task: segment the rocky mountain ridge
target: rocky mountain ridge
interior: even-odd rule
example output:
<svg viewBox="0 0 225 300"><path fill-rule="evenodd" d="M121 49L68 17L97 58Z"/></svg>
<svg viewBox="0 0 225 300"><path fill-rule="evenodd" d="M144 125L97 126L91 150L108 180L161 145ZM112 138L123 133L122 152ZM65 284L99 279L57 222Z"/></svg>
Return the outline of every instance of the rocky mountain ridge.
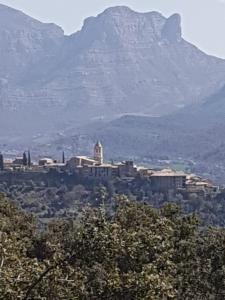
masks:
<svg viewBox="0 0 225 300"><path fill-rule="evenodd" d="M101 119L109 120L124 114L144 114L152 116L164 115L201 100L221 88L225 82L224 76L225 70L225 61L205 54L182 38L180 16L176 14L166 18L157 12L143 13L137 13L126 7L116 7L108 9L96 17L88 18L80 31L70 36L65 36L61 28L53 24L44 24L31 18L16 10L0 5L0 108L0 136L32 139L33 135L51 135L58 131L62 132L70 128L75 130L79 126L88 124L94 120Z"/></svg>

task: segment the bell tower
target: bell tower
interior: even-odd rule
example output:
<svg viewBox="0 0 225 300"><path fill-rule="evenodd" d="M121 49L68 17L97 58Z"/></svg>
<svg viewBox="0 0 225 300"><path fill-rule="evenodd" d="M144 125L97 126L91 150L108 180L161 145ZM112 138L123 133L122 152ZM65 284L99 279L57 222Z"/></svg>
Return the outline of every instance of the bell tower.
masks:
<svg viewBox="0 0 225 300"><path fill-rule="evenodd" d="M103 164L103 147L101 143L100 142L99 140L95 145L94 148L94 160L98 161L99 164Z"/></svg>

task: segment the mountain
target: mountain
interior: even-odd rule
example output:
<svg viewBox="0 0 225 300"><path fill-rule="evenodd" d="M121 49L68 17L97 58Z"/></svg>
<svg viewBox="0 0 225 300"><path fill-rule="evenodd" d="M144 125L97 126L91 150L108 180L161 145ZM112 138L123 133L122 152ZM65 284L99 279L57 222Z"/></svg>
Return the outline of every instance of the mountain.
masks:
<svg viewBox="0 0 225 300"><path fill-rule="evenodd" d="M67 132L64 136L54 142L59 147L62 145L69 150L76 152L80 149L88 148L95 140L100 139L104 145L107 158L129 158L141 161L148 160L177 160L190 161L194 162L194 171L214 179L216 183L224 184L225 180L225 85L212 95L206 98L200 103L191 105L169 115L155 117L127 115L108 122L104 120L93 122L91 126L84 127L80 129L80 135L75 135L71 132Z"/></svg>
<svg viewBox="0 0 225 300"><path fill-rule="evenodd" d="M69 36L65 36L61 28L53 24L45 24L33 19L18 11L0 4L0 129L1 141L9 141L9 138L16 143L26 140L30 141L32 136L45 136L46 140L57 132L63 133L69 130L76 132L78 126L90 124L97 119L111 120L125 114L160 116L174 112L181 108L201 101L221 88L224 84L225 61L205 54L197 48L186 41L182 37L180 16L176 14L166 18L157 12L143 13L137 13L126 7L112 7L97 16L86 19L81 30Z"/></svg>
<svg viewBox="0 0 225 300"><path fill-rule="evenodd" d="M38 64L45 58L54 53L54 49L58 47L60 43L60 41L64 36L62 29L53 24L44 24L29 17L21 12L3 5L0 5L0 44L1 66L0 71L1 85L3 86L9 83L21 82L21 77L25 73L29 71L29 69Z"/></svg>
<svg viewBox="0 0 225 300"><path fill-rule="evenodd" d="M86 128L86 132L92 136L100 138L113 151L117 150L119 155L125 156L125 153L129 153L134 156L160 156L165 155L175 158L180 156L192 158L198 157L206 158L208 153L214 152L217 148L224 147L225 143L225 86L218 91L205 99L199 104L194 104L169 115L158 117L151 117L127 115L110 122L97 122L91 126L91 129Z"/></svg>

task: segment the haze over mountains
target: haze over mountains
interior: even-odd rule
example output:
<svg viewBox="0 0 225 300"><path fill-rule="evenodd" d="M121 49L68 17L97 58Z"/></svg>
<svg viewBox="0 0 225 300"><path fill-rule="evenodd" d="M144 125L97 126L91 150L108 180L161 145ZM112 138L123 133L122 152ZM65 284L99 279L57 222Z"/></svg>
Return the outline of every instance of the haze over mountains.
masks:
<svg viewBox="0 0 225 300"><path fill-rule="evenodd" d="M26 136L44 132L50 132L89 123L92 119L101 118L111 119L121 114L160 115L167 114L187 105L198 102L217 91L224 83L225 61L205 54L182 38L180 22L180 16L176 14L167 19L157 12L143 13L137 13L126 7L116 7L108 9L98 16L85 19L82 30L70 36L65 36L62 29L53 24L44 24L27 16L19 11L0 5L0 83L1 129L5 135L23 132Z"/></svg>
<svg viewBox="0 0 225 300"><path fill-rule="evenodd" d="M86 19L81 30L69 36L64 35L63 29L54 24L44 24L18 11L0 4L0 142L25 143L53 143L53 148L62 144L69 145L81 135L85 135L88 143L96 138L101 138L108 146L108 152L117 155L133 155L140 156L153 155L186 156L190 158L202 156L215 161L215 153L223 153L225 141L225 60L207 55L182 38L181 21L179 14L166 18L157 12L137 13L126 7L114 7L108 9L96 17ZM61 137L57 138L58 131Z"/></svg>

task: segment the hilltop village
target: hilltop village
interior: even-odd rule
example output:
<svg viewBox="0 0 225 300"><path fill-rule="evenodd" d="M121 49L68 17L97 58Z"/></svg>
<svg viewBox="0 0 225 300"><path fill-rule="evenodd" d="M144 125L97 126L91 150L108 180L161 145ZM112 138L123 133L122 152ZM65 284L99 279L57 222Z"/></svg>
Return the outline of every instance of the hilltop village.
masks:
<svg viewBox="0 0 225 300"><path fill-rule="evenodd" d="M94 146L93 156L92 158L85 156L75 156L66 161L64 153L63 153L61 162L58 161L51 158L42 158L37 162L32 162L30 152L24 152L23 155L12 160L6 159L0 153L0 182L9 181L13 183L18 181L33 180L44 175L52 174L52 171L60 173L61 177L68 175L72 176L74 175L79 178L93 180L104 181L116 178L119 178L124 181L131 182L134 178L139 177L144 179L148 179L151 183L151 188L152 192L167 192L171 190L178 191L185 191L189 193L193 193L205 195L219 192L219 188L209 181L193 174L188 174L170 169L154 169L138 166L135 165L133 161L125 161L117 163L104 163L103 148L102 144L98 141Z"/></svg>

